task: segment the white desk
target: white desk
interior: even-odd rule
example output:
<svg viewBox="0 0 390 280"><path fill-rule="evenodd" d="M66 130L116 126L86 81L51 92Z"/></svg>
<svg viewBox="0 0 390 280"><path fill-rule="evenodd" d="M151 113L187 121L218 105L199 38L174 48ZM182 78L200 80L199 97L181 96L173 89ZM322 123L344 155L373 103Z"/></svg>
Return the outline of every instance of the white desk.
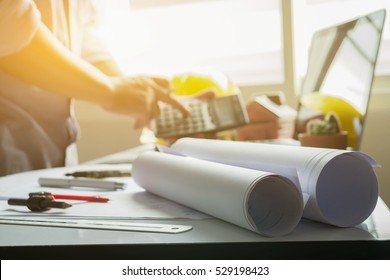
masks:
<svg viewBox="0 0 390 280"><path fill-rule="evenodd" d="M94 259L167 259L285 259L388 259L390 255L390 211L380 198L376 208L371 217L362 224L353 228L340 228L307 220L302 220L292 233L282 237L268 238L214 218L197 220L187 219L154 219L137 220L137 222L191 225L193 229L187 232L176 234L167 234L144 232L133 232L33 226L0 225L0 249L2 259L44 259L51 258L60 259L64 258L79 259L89 258ZM0 189L4 183L9 184L9 176L0 178ZM13 179L15 188L19 184L24 182ZM23 173L18 176L13 175L13 178L26 178ZM118 155L131 155L132 151L127 151ZM36 177L41 174L36 170ZM113 157L104 159L113 160Z"/></svg>

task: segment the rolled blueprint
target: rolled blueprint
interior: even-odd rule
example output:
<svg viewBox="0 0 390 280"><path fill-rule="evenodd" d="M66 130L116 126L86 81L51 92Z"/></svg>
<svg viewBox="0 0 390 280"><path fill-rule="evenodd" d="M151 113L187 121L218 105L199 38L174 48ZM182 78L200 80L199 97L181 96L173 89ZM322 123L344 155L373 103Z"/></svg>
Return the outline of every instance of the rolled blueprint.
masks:
<svg viewBox="0 0 390 280"><path fill-rule="evenodd" d="M292 231L301 219L303 210L303 200L300 188L285 177L267 172L226 165L190 158L156 152L145 152L138 157L133 164L132 171L134 181L148 191L176 202L239 226L267 236L279 236L287 234Z"/></svg>
<svg viewBox="0 0 390 280"><path fill-rule="evenodd" d="M362 153L352 151L280 145L258 143L186 138L177 141L171 148L178 153L197 158L231 165L257 169L287 176L286 172L292 168L297 170L300 186L303 193L309 194L309 198L303 213L303 217L342 227L354 226L361 223L370 216L376 205L378 198L378 184L376 175L372 167L376 164L373 159Z"/></svg>

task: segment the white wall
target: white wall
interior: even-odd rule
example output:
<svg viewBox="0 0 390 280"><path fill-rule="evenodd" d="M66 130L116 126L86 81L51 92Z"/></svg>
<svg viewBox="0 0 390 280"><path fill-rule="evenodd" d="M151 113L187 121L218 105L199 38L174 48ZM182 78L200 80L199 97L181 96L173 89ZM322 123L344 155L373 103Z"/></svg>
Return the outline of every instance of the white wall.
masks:
<svg viewBox="0 0 390 280"><path fill-rule="evenodd" d="M376 172L378 177L380 189L380 195L389 207L390 205L390 88L388 94L374 94L371 99L367 119L366 127L364 131L361 151L373 157L381 166L381 168L376 168Z"/></svg>

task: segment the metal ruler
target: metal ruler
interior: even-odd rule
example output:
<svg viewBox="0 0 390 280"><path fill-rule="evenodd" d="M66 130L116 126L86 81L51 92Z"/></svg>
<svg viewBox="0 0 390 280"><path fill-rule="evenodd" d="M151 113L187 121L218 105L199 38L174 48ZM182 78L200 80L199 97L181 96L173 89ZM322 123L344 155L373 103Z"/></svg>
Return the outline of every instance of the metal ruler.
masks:
<svg viewBox="0 0 390 280"><path fill-rule="evenodd" d="M192 226L180 225L165 224L145 223L139 223L119 221L92 220L82 219L57 219L37 218L15 217L0 217L0 224L20 225L31 226L57 227L90 229L109 230L132 231L144 232L167 233L180 233L188 231L192 229Z"/></svg>

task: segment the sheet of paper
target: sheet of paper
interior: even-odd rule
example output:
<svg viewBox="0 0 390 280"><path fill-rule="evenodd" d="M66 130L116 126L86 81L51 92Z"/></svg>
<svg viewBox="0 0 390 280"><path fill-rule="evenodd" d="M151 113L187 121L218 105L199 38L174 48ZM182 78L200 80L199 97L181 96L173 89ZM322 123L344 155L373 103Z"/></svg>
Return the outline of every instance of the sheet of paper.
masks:
<svg viewBox="0 0 390 280"><path fill-rule="evenodd" d="M27 172L6 176L0 178L0 193L2 197L23 198L27 199L30 192L36 192L43 191L55 194L94 195L98 195L106 197L110 199L107 203L103 203L78 201L66 201L74 206L66 209L53 209L43 212L32 212L26 207L8 205L6 200L0 201L0 216L36 216L52 218L55 217L71 218L106 219L145 219L143 218L162 219L180 218L189 219L202 219L209 218L209 216L189 208L163 198L146 191L135 183L131 177L115 178L106 178L109 180L113 180L126 183L127 187L125 190L109 191L90 189L40 187L37 180L41 177L48 177L59 178L64 177L64 173L87 170L108 170L106 169L118 170L131 169L131 165L80 165L80 166L64 168L57 168Z"/></svg>
<svg viewBox="0 0 390 280"><path fill-rule="evenodd" d="M267 172L227 165L185 157L155 152L147 152L140 155L133 164L133 176L136 183L151 192L234 224L267 236L277 236L284 235L292 231L301 219L304 201L300 189L290 180L282 176Z"/></svg>
<svg viewBox="0 0 390 280"><path fill-rule="evenodd" d="M373 168L375 161L365 154L351 151L268 144L188 138L181 138L170 147L177 152L195 158L237 166L258 169L283 175L288 177L292 168L296 168L302 192L310 195L308 202L304 210L304 217L342 227L347 227L359 224L366 220L375 208L378 198L378 182Z"/></svg>

